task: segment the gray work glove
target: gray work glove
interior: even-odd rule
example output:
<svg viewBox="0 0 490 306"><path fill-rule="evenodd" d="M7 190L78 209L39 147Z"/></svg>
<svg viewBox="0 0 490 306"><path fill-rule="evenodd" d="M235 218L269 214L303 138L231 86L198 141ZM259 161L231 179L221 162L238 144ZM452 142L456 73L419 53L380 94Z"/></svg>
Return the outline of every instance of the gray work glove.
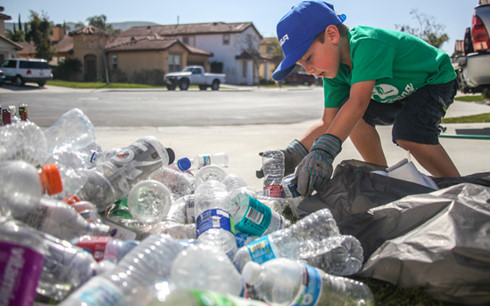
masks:
<svg viewBox="0 0 490 306"><path fill-rule="evenodd" d="M321 191L325 188L326 184L330 179L333 170L332 163L334 159L341 150L341 140L336 136L329 134L324 134L315 141L308 155L302 160L297 169L294 180L297 184L297 191L304 196L310 196L314 190Z"/></svg>
<svg viewBox="0 0 490 306"><path fill-rule="evenodd" d="M294 172L297 166L308 153L308 151L301 142L296 139L289 144L285 150L280 150L284 153L285 163L285 171L284 176L285 176ZM264 177L263 169L256 171L256 177L260 179ZM260 152L259 155L262 156L264 152Z"/></svg>

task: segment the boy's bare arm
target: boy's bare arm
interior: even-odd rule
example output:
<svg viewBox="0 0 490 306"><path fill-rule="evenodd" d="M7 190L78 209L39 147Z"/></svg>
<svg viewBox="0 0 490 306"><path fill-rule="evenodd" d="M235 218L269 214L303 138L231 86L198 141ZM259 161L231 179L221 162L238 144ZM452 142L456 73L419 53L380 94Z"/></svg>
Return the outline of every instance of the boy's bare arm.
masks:
<svg viewBox="0 0 490 306"><path fill-rule="evenodd" d="M352 85L349 99L337 113L333 121L329 126L326 133L336 136L343 142L345 141L364 114L369 104L374 86L375 82L374 80L370 81L365 81L356 83Z"/></svg>

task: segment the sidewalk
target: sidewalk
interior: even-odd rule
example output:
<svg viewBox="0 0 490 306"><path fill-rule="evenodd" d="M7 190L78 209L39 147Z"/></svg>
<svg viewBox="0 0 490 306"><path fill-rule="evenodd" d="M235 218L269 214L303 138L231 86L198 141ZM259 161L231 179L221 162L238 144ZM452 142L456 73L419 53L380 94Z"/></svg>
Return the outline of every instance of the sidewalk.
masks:
<svg viewBox="0 0 490 306"><path fill-rule="evenodd" d="M261 159L257 153L265 150L285 148L290 141L300 136L312 125L314 121L307 121L302 123L288 124L192 127L156 127L130 128L96 127L97 139L104 150L109 148L126 146L141 137L149 135L157 137L164 146L172 148L175 152L177 158L185 157L192 158L198 154L206 153L225 152L229 155L229 165L226 169L228 173L233 173L242 177L253 190L261 190L263 182L255 177L255 171L261 167ZM490 171L490 140L441 138L441 142L452 158L462 175L468 175L473 173ZM394 145L391 141L391 126L378 128L389 166L407 157L407 153L402 149ZM449 109L447 117L456 117L490 112L490 105L460 102L456 101ZM343 145L342 151L335 160L334 166L345 159L362 159L349 139ZM446 133L456 134L456 130L481 130L490 128L490 123L479 123L477 124L446 124L447 129ZM418 169L424 173L428 174L422 167L415 162Z"/></svg>

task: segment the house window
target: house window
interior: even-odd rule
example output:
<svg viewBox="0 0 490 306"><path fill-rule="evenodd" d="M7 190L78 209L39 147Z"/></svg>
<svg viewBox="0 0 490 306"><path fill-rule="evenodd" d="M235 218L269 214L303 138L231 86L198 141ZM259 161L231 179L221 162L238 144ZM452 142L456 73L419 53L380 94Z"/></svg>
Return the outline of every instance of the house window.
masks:
<svg viewBox="0 0 490 306"><path fill-rule="evenodd" d="M181 55L169 55L169 72L181 71Z"/></svg>
<svg viewBox="0 0 490 306"><path fill-rule="evenodd" d="M189 37L183 37L183 43L190 45L189 44L190 40Z"/></svg>
<svg viewBox="0 0 490 306"><path fill-rule="evenodd" d="M112 58L112 69L117 69L118 67L118 59L117 55L113 55Z"/></svg>
<svg viewBox="0 0 490 306"><path fill-rule="evenodd" d="M228 34L223 34L223 45L229 45L230 43L230 35Z"/></svg>
<svg viewBox="0 0 490 306"><path fill-rule="evenodd" d="M248 65L247 61L242 61L242 75L245 79L247 76L247 68L248 67L247 63Z"/></svg>

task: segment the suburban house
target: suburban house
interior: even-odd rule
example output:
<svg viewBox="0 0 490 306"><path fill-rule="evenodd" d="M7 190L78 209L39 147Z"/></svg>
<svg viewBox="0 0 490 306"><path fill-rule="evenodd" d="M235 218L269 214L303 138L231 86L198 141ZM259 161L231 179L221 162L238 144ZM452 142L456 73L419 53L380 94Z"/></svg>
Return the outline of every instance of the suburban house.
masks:
<svg viewBox="0 0 490 306"><path fill-rule="evenodd" d="M273 39L264 39L251 22L234 23L212 22L208 23L142 26L133 27L113 37L99 28L88 26L75 30L66 35L63 28L59 26L54 27L51 39L56 51L55 55L50 64L56 65L68 58L77 58L82 63L81 72L74 76L73 80L84 81L92 81L101 80L108 76L113 80L115 71L126 76L129 81L137 73L144 70L159 70L161 74L170 72L179 71L187 65L203 65L207 71L225 73L227 77L227 83L241 85L254 85L259 83L259 79L270 80L272 72L275 68L273 61L274 57L270 52ZM35 57L35 49L33 43L17 43L23 48L17 52L18 56L29 58Z"/></svg>
<svg viewBox="0 0 490 306"><path fill-rule="evenodd" d="M2 13L4 8L0 6L0 63L4 61L4 60L8 58L12 58L16 57L17 51L22 50L22 46L15 42L9 39L5 35L5 20L11 20L11 16L6 15Z"/></svg>

